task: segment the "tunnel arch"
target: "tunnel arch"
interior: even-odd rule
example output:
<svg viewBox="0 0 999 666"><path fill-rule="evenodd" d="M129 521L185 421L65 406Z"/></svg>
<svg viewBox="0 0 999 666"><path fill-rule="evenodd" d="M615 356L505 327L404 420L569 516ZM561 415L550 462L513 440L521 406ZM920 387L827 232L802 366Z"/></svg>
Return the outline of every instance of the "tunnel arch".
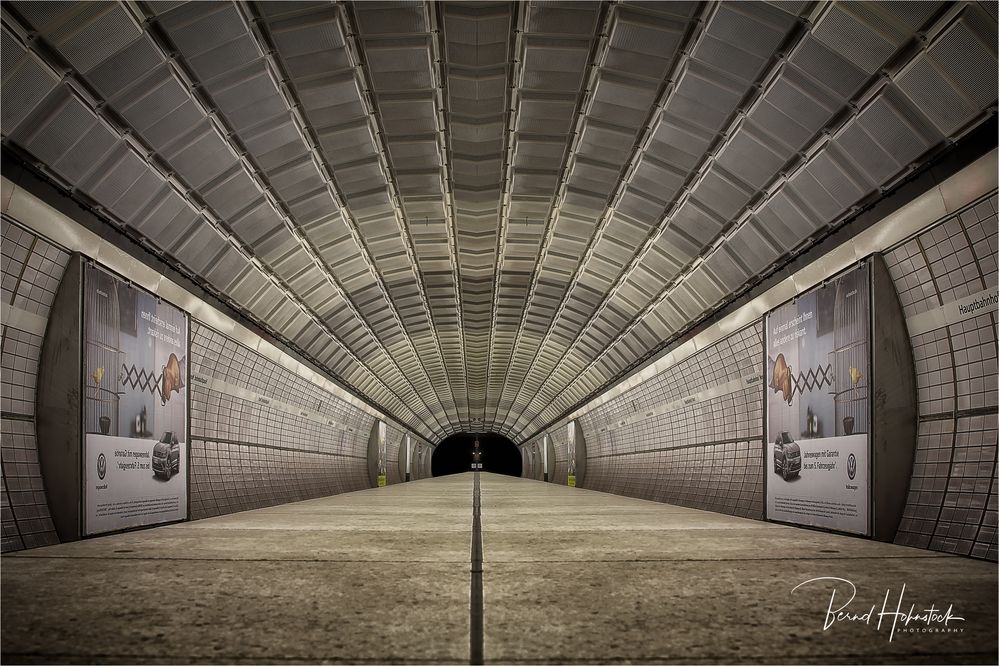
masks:
<svg viewBox="0 0 999 666"><path fill-rule="evenodd" d="M493 433L478 434L470 433L456 433L442 440L433 451L431 463L433 477L470 471L475 439L479 440L480 444L482 471L515 476L521 476L522 460L519 448L505 436Z"/></svg>

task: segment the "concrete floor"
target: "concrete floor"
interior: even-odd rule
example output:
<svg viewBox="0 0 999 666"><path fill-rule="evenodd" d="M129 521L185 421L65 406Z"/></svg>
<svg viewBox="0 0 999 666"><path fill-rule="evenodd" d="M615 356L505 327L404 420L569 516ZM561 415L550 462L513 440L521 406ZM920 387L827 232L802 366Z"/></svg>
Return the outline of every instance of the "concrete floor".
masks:
<svg viewBox="0 0 999 666"><path fill-rule="evenodd" d="M402 484L27 551L3 557L0 639L3 663L30 662L188 662L305 663L469 662L469 561L472 514L472 474Z"/></svg>
<svg viewBox="0 0 999 666"><path fill-rule="evenodd" d="M484 566L484 641L486 662L928 662L997 662L997 566L993 563L485 473L481 489ZM2 559L2 662L468 662L472 476L468 473L17 553ZM832 589L828 583L813 583L791 594L797 584L823 575L839 577L857 585L851 611L880 610L888 589L892 611L905 584L903 610L954 605L953 633L891 633L889 622L842 621L822 630Z"/></svg>
<svg viewBox="0 0 999 666"><path fill-rule="evenodd" d="M482 480L485 661L505 663L527 662L832 663L926 662L997 663L997 565L923 550L543 483L485 475ZM876 615L870 625L844 621L822 630L832 588L819 582L790 593L795 586L814 577L838 576L857 585L857 598L849 607L863 614L875 603L880 613L887 589L892 595L888 610L895 610L903 582L905 609L954 604L954 613L967 621L949 623L963 633L895 634L890 641L890 617L878 632Z"/></svg>

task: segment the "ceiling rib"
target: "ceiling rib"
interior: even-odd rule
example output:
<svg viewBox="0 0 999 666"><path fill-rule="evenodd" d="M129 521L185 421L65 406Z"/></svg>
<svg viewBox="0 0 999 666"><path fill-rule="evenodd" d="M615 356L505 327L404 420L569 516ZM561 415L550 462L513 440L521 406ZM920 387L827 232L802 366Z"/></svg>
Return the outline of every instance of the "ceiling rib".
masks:
<svg viewBox="0 0 999 666"><path fill-rule="evenodd" d="M443 29L436 7L428 7L428 13L431 23L434 83L436 90L434 99L436 114L441 123L440 138L443 158L445 213L447 239L455 289L455 298L458 317L457 330L465 380L465 395L464 410L458 414L459 420L452 432L471 429L470 403L468 389L470 381L468 377L465 320L463 308L462 278L457 237L457 227L452 168L453 158L449 140L450 132L450 116L447 80L447 52L442 33Z"/></svg>
<svg viewBox="0 0 999 666"><path fill-rule="evenodd" d="M520 48L525 25L526 14L521 3L513 3L512 8L511 26L515 26L514 31L514 39L508 40L507 71L508 79L506 87L504 118L504 138L502 152L502 183L500 197L500 210L494 255L496 259L492 293L490 301L489 336L486 354L486 369L481 426L486 427L486 414L489 408L489 392L493 370L492 358L497 324L498 304L505 262L507 235L509 228L511 185L513 174L513 140L517 122L518 107L514 100L517 90L515 83L521 65L516 56ZM489 421L489 427L494 428L494 422Z"/></svg>
<svg viewBox="0 0 999 666"><path fill-rule="evenodd" d="M514 81L515 95L511 111L511 130L513 134L506 157L508 164L504 180L505 195L501 212L505 233L499 259L503 268L499 276L500 289L491 309L492 331L489 352L489 390L492 396L490 424L494 425L498 410L504 407L504 386L514 374L521 378L519 363L513 355L522 326L529 317L527 285L538 270L543 242L556 232L551 212L560 183L565 179L569 148L580 107L588 93L586 73L594 61L600 43L599 30L605 23L608 4L569 3L562 5L547 3L525 3L517 44Z"/></svg>
<svg viewBox="0 0 999 666"><path fill-rule="evenodd" d="M527 295L521 312L510 354L511 359L515 356L524 334L525 315L530 309L535 297L542 264L553 239L554 219L557 215L559 199L563 198L568 179L570 159L581 139L581 126L585 117L585 103L591 91L597 63L602 59L603 53L609 46L608 32L612 16L609 3L601 2L596 22L599 27L598 31L592 37L587 59L587 69L589 73L584 76L574 105L571 139L563 152L556 182L556 189L543 223L542 242L537 253L527 290ZM491 426L496 429L499 414L511 375L508 362L500 395L496 400ZM505 224L509 225L509 217L512 206L508 205L504 213ZM499 303L495 302L491 317L495 322Z"/></svg>
<svg viewBox="0 0 999 666"><path fill-rule="evenodd" d="M244 257L270 282L283 292L289 300L349 356L354 363L366 373L403 407L410 412L410 418L402 420L413 427L418 421L429 429L429 425L408 407L408 403L375 373L304 303L295 296L293 290L278 276L263 265L250 247L230 231L219 215L201 198L196 189L185 183L181 176L164 168L156 158L157 152L149 146L117 115L100 95L75 73L74 69L40 39L18 40L25 50L34 54L41 63L66 84L71 95L101 121L145 164L176 192L188 205L202 216L230 246ZM32 27L11 14L4 14L4 24L8 19L18 22L9 28L12 35L37 35ZM113 221L117 217L98 202L94 202L93 208ZM192 94L192 99L198 104L203 104L202 100ZM219 119L210 115L206 112L215 124ZM180 72L172 68L172 74L179 76ZM68 189L76 191L71 183L66 185ZM57 174L53 174L61 182L65 182ZM124 229L127 225L123 220L120 224ZM133 16L140 25L144 22ZM81 192L77 192L77 196L86 196ZM225 131L216 126L222 135ZM241 312L246 310L236 305Z"/></svg>
<svg viewBox="0 0 999 666"><path fill-rule="evenodd" d="M607 200L612 203L618 198L625 183L625 178L643 152L642 147L652 132L656 117L661 112L664 98L673 88L673 78L686 60L686 54L693 51L701 34L704 21L709 18L716 4L702 3L694 13L688 25L680 47L667 75L663 79L655 96L656 102L649 111L643 124L642 135L633 145L630 155L618 172L617 184ZM536 365L542 350L546 348L584 268L587 264L613 213L613 205L608 205L595 225L581 257L553 313L547 330L540 344L531 359L525 376L530 376ZM521 383L499 426L500 432L517 437L507 422L525 386ZM571 149L574 154L584 132L579 131ZM613 11L608 14L609 25L613 26L617 16ZM597 77L599 68L595 66L591 71L591 77ZM609 38L605 43L605 48L609 49L611 44ZM580 123L585 117L585 107L580 118ZM597 62L603 62L604 53ZM569 183L567 178L562 187Z"/></svg>
<svg viewBox="0 0 999 666"><path fill-rule="evenodd" d="M407 341L414 357L418 360L431 386L434 384L426 367L426 361L414 346L407 327L371 252L359 229L358 222L343 203L345 199L335 180L334 171L319 149L321 144L312 127L299 120L299 114L293 114L298 128L308 146L314 160L323 167L323 172L327 177L327 183L335 199L341 208L341 212L350 233L361 253L361 257L374 278L400 329L407 332ZM258 43L258 47L281 77L281 92L287 97L290 107L300 109L304 108L294 87L294 82L278 58L279 52L270 34L267 23L252 4L237 3L237 7L243 12L247 21L252 27L251 34ZM437 352L442 363L443 358L422 279L417 270L417 284L421 302L431 322L430 333L437 348ZM415 266L415 256L406 224L397 218L401 236L406 242L407 255ZM445 426L436 412L432 412L439 426L431 431L436 436ZM390 177L389 182L397 202L394 179ZM446 418L447 412L441 404L440 416ZM448 382L448 391L452 390Z"/></svg>
<svg viewBox="0 0 999 666"><path fill-rule="evenodd" d="M356 6L348 2L339 2L341 19L344 23L344 32L349 51L356 64L356 72L364 92L364 101L377 128L375 135L385 165L400 221L401 231L416 266L418 259L409 230L414 228L415 221L406 215L405 197L399 191L393 165L392 152L381 117L377 100L378 91L373 84L364 43L369 37L360 30ZM467 395L468 375L464 362L465 354L461 306L460 279L460 269L449 210L446 204L444 210L447 233L448 258L451 269L451 280L454 285L454 304L458 324L457 328L459 369L457 380L451 375L454 371L436 330L437 326L429 300L427 301L428 315L434 323L434 337L448 380L448 387L453 399L456 413L450 416L462 423L462 413L467 414L468 399ZM446 132L445 119L438 110L435 114L437 142L441 146ZM448 420L435 435L443 436L455 429L455 420ZM426 299L426 290L421 271L417 271L421 292ZM423 18L425 22L432 22L433 14L423 6ZM397 8L418 7L417 3L410 3ZM379 5L377 10L390 11L392 6L383 7ZM464 391L464 401L460 396ZM448 186L445 180L445 192Z"/></svg>
<svg viewBox="0 0 999 666"><path fill-rule="evenodd" d="M775 73L784 61L780 54L790 49L807 32L800 28L787 38L757 83L738 106L726 128L720 132L716 144L706 152L701 163L691 171L675 199L666 206L666 211L660 219L653 224L639 251L625 267L571 342L561 354L550 372L552 377L570 355L634 269L662 236L666 223L702 173L704 168L712 163L718 147L744 116L739 110L752 104L752 100L759 97L762 87L759 82L764 81ZM610 199L611 203L598 226L597 235L603 232L612 217L614 210L613 202L619 200L627 183L627 174L634 170L639 159L645 155L644 147L648 144L660 118L677 88L671 83L697 47L702 37L706 34L703 29L706 24L710 23L720 5L714 5L705 9L689 30L677 60L673 65L666 79L669 84L660 89L655 106L649 116L640 137ZM553 320L542 346L549 340L566 305L569 295L592 256L595 243L591 243L577 269ZM530 406L545 384L541 384L525 403ZM504 422L505 432L510 433L517 425ZM537 360L535 355L532 370Z"/></svg>
<svg viewBox="0 0 999 666"><path fill-rule="evenodd" d="M512 92L510 82L512 51L511 27L520 8L515 3L493 4L432 3L435 50L440 65L441 97L447 128L445 143L448 186L460 267L463 325L467 355L469 410L470 422L461 424L462 428L479 431L488 429L485 419L489 341L492 333L487 313L497 292L497 250L503 231L497 223L502 197L502 156L509 139L504 130Z"/></svg>
<svg viewBox="0 0 999 666"><path fill-rule="evenodd" d="M436 411L431 408L427 400L411 381L404 370L368 323L347 291L326 265L316 248L297 224L283 199L279 197L275 189L248 149L240 141L238 132L228 124L225 116L204 85L193 85L198 79L164 29L157 29L157 16L143 10L143 14L136 17L162 54L165 59L170 59L184 76L186 85L216 123L223 138L240 158L245 171L258 186L279 216L285 227L309 257L316 269L346 303L349 310L376 343L383 354L391 361L433 418L439 422ZM315 145L305 133L303 128L295 123L303 142L312 153ZM342 199L331 179L326 182L335 201L339 203ZM384 286L377 271L368 263L373 275L384 292ZM393 305L391 312L399 327L404 330L401 320ZM286 99L289 109L297 107L298 103L296 99ZM286 85L279 89L288 97L292 94ZM341 212L345 219L350 219L345 208L341 204ZM261 54L268 54L270 50L257 45ZM432 426L424 420L424 424L433 431ZM385 292L386 300L392 305L391 300ZM252 29L248 33L256 35ZM237 9L242 6L236 2ZM136 5L125 5L131 8Z"/></svg>
<svg viewBox="0 0 999 666"><path fill-rule="evenodd" d="M814 157L818 156L834 136L855 119L867 105L875 100L889 82L909 67L912 62L929 48L932 36L941 34L964 8L961 2L931 14L923 29L914 31L914 36L902 45L888 61L877 68L877 72L852 96L845 108L833 114L830 123L819 130L808 144L799 149L761 190L759 195L708 246L716 247L750 221L752 217L774 199L787 183L806 168ZM732 139L737 128L763 98L763 94L777 77L784 63L796 51L814 28L816 18L830 7L820 4L813 9L804 29L797 33L785 48L779 50L784 54L772 63L756 94L720 136L709 156L688 182L689 186L700 177L702 169L714 159ZM704 262L700 256L683 268L626 327L620 330L601 352L585 365L575 376L580 377L593 368L636 327L661 306ZM909 164L900 172L877 188L879 194L886 192L918 168L921 162ZM826 223L824 230L834 229L862 209L859 203L848 208ZM548 408L525 424L522 433L542 418L547 418L549 425L559 418ZM788 255L793 256L811 245L811 236L798 242ZM661 221L660 230L679 205L679 199ZM644 252L637 256L632 265L638 265L644 256ZM781 263L777 258L766 271L771 270ZM698 321L690 321L684 331L696 325ZM548 426L533 429L532 436ZM595 322L595 317L588 322L587 329ZM573 343L579 344L582 334Z"/></svg>

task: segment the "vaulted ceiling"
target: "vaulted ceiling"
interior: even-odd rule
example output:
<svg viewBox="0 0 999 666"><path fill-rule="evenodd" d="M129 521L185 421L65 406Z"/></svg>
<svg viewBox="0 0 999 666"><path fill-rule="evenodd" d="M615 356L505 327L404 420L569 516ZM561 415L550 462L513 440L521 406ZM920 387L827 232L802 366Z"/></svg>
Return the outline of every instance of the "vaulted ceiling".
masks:
<svg viewBox="0 0 999 666"><path fill-rule="evenodd" d="M435 440L455 431L494 431L522 441L794 253L995 111L996 83L996 3L665 2L535 2L522 3L362 2L11 2L2 6L3 141L116 225L422 435Z"/></svg>

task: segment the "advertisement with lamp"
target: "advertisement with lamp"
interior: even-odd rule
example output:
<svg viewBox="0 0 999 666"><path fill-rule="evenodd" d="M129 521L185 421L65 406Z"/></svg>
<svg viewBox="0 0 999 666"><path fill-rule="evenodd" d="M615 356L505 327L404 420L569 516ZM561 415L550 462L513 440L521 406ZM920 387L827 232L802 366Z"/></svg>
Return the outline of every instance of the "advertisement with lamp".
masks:
<svg viewBox="0 0 999 666"><path fill-rule="evenodd" d="M867 263L848 271L770 312L766 318L767 427L764 459L767 476L767 517L774 520L864 535L870 534L869 515L869 402L870 370L869 347L870 302L869 269Z"/></svg>
<svg viewBox="0 0 999 666"><path fill-rule="evenodd" d="M186 313L93 264L85 269L84 304L84 394L85 534L91 535L133 527L180 520L187 517L187 402L186 379L188 325Z"/></svg>

